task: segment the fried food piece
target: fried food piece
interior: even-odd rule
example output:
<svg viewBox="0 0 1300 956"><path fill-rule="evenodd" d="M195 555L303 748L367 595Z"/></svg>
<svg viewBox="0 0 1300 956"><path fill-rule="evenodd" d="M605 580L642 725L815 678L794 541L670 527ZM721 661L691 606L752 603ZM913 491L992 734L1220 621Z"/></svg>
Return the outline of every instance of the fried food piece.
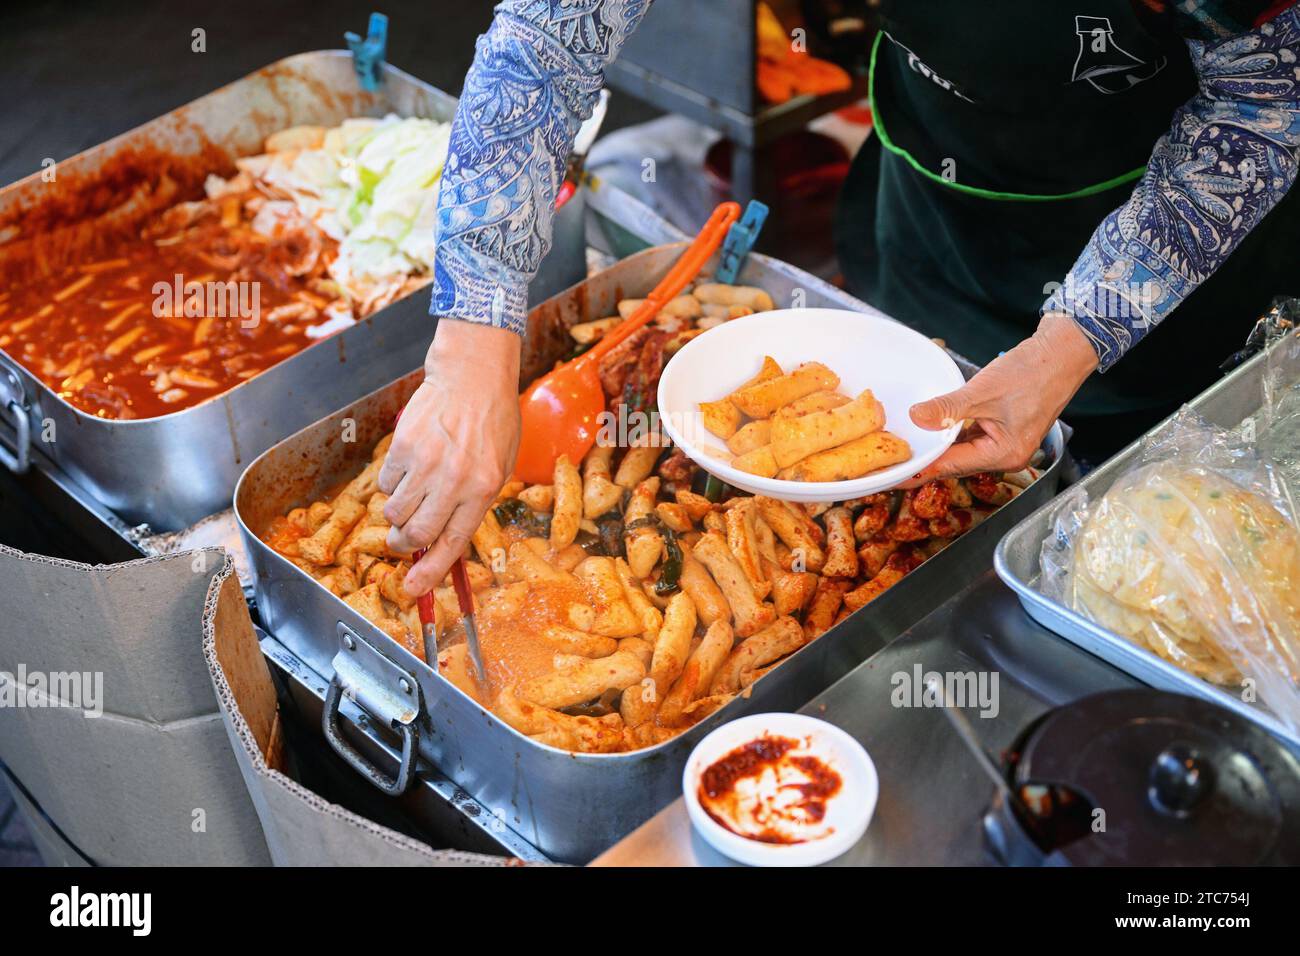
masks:
<svg viewBox="0 0 1300 956"><path fill-rule="evenodd" d="M806 641L805 635L797 620L792 617L782 617L736 646L719 668L710 687L710 694L731 694L740 690L740 678L742 671L757 669L799 649Z"/></svg>
<svg viewBox="0 0 1300 956"><path fill-rule="evenodd" d="M499 581L503 581L506 570L508 554L506 542L498 520L492 510L488 510L471 538L471 544L480 561L490 570Z"/></svg>
<svg viewBox="0 0 1300 956"><path fill-rule="evenodd" d="M651 642L655 641L663 622L663 613L652 604L624 559L617 557L614 561L615 570L623 589L624 597L642 626L642 635Z"/></svg>
<svg viewBox="0 0 1300 956"><path fill-rule="evenodd" d="M354 571L347 567L334 567L318 579L320 584L325 587L337 596L345 598L359 589L360 585Z"/></svg>
<svg viewBox="0 0 1300 956"><path fill-rule="evenodd" d="M655 645L649 675L654 681L657 691L661 696L681 674L688 658L697 620L696 608L688 594L680 592L670 599Z"/></svg>
<svg viewBox="0 0 1300 956"><path fill-rule="evenodd" d="M1020 489L1016 486L1003 480L1001 475L990 473L980 473L969 476L964 479L967 489L974 498L984 504L999 507L1008 502L1018 494Z"/></svg>
<svg viewBox="0 0 1300 956"><path fill-rule="evenodd" d="M781 541L789 548L801 567L791 567L786 570L807 570L818 572L822 569L826 559L825 553L804 522L808 515L796 516L792 505L766 496L755 496L754 500L763 519Z"/></svg>
<svg viewBox="0 0 1300 956"><path fill-rule="evenodd" d="M639 659L648 672L653 658L654 646L651 641L638 637L629 637L618 640L616 650L631 654Z"/></svg>
<svg viewBox="0 0 1300 956"><path fill-rule="evenodd" d="M367 502L373 494L378 491L378 478L382 465L382 461L372 459L360 473L348 483L341 493L362 502Z"/></svg>
<svg viewBox="0 0 1300 956"><path fill-rule="evenodd" d="M486 705L483 695L483 691L475 675L474 665L470 656L467 643L460 643L438 652L436 663L437 672L472 699L482 705Z"/></svg>
<svg viewBox="0 0 1300 956"><path fill-rule="evenodd" d="M299 548L301 556L315 564L326 565L332 563L336 551L352 528L366 512L365 505L355 499L341 494L334 502L329 517L311 537L300 539Z"/></svg>
<svg viewBox="0 0 1300 956"><path fill-rule="evenodd" d="M636 486L630 498L624 515L625 529L624 539L628 563L634 575L643 579L648 577L664 553L665 546L663 536L651 520L659 488L660 480L656 475L645 479Z"/></svg>
<svg viewBox="0 0 1300 956"><path fill-rule="evenodd" d="M658 719L661 725L672 727L679 723L686 707L708 691L718 671L732 650L734 635L729 624L720 620L709 627L703 639L690 656L681 675L665 696L659 708Z"/></svg>
<svg viewBox="0 0 1300 956"><path fill-rule="evenodd" d="M898 512L894 520L886 529L886 534L892 539L899 542L912 542L924 540L929 537L929 528L927 522L921 519L914 514L912 507L914 492L910 490L904 493Z"/></svg>
<svg viewBox="0 0 1300 956"><path fill-rule="evenodd" d="M906 461L912 457L910 446L903 438L886 431L878 431L867 435L834 448L813 454L782 471L779 476L791 480L814 482L850 480Z"/></svg>
<svg viewBox="0 0 1300 956"><path fill-rule="evenodd" d="M622 749L624 726L619 714L609 714L598 718L586 716L571 716L550 708L529 702L508 691L504 691L497 697L493 710L509 726L543 743L563 749L595 753L615 752Z"/></svg>
<svg viewBox="0 0 1300 956"><path fill-rule="evenodd" d="M580 656L556 654L557 669L551 673L525 682L517 688L516 693L520 700L548 708L559 709L595 699L610 689L621 690L638 682L646 675L645 667L637 657L630 653L616 652L608 656L594 659Z"/></svg>
<svg viewBox="0 0 1300 956"><path fill-rule="evenodd" d="M643 622L633 611L627 600L613 559L602 556L593 556L587 558L575 568L575 573L595 598L596 616L592 628L593 632L603 636L616 638L638 636L643 633Z"/></svg>
<svg viewBox="0 0 1300 956"><path fill-rule="evenodd" d="M664 304L657 314L689 319L698 317L702 315L701 302L695 295L688 293L674 297ZM623 299L618 304L618 310L621 318L625 320L631 317L635 312L646 300L642 299Z"/></svg>
<svg viewBox="0 0 1300 956"><path fill-rule="evenodd" d="M833 507L824 514L827 538L827 558L822 568L822 575L851 578L857 575L859 563L855 548L855 542L852 517L845 507Z"/></svg>
<svg viewBox="0 0 1300 956"><path fill-rule="evenodd" d="M808 641L814 639L832 627L846 592L853 586L850 582L827 578L821 578L805 617L803 628Z"/></svg>
<svg viewBox="0 0 1300 956"><path fill-rule="evenodd" d="M396 558L400 556L389 548L387 540L389 529L387 525L359 525L338 552L336 559L340 564L356 562L358 555L365 554L380 557Z"/></svg>
<svg viewBox="0 0 1300 956"><path fill-rule="evenodd" d="M364 580L366 584L376 583L383 598L393 603L401 610L406 610L415 605L416 598L405 591L403 581L410 568L410 564L403 561L395 565L380 561L374 561L365 573Z"/></svg>
<svg viewBox="0 0 1300 956"><path fill-rule="evenodd" d="M725 596L704 566L694 556L691 546L682 541L683 564L679 581L683 591L690 596L700 618L707 627L718 621L730 621L732 613Z"/></svg>
<svg viewBox="0 0 1300 956"><path fill-rule="evenodd" d="M748 453L769 444L771 432L771 422L767 420L757 420L744 425L727 440L727 447L735 456L743 456Z"/></svg>
<svg viewBox="0 0 1300 956"><path fill-rule="evenodd" d="M773 419L770 431L772 452L780 468L787 468L813 454L842 445L883 428L885 421L884 408L869 389L853 400L838 407L801 416Z"/></svg>
<svg viewBox="0 0 1300 956"><path fill-rule="evenodd" d="M706 566L730 605L737 635L741 637L749 637L769 624L776 616L772 607L759 601L751 588L743 571L731 553L724 538L720 535L710 532L701 537L692 550L695 557Z"/></svg>
<svg viewBox="0 0 1300 956"><path fill-rule="evenodd" d="M329 518L334 510L332 505L323 501L314 503L307 508L307 523L311 533L316 532Z"/></svg>
<svg viewBox="0 0 1300 956"><path fill-rule="evenodd" d="M346 603L369 621L376 622L386 616L381 597L378 584L370 584L355 591L343 598Z"/></svg>
<svg viewBox="0 0 1300 956"><path fill-rule="evenodd" d="M888 522L892 512L892 493L885 492L867 496L863 501L864 505L854 522L853 529L856 541L862 543L882 532Z"/></svg>
<svg viewBox="0 0 1300 956"><path fill-rule="evenodd" d="M682 505L672 502L661 502L655 505L655 514L664 525L674 532L683 534L694 530L694 524L686 510Z"/></svg>
<svg viewBox="0 0 1300 956"><path fill-rule="evenodd" d="M719 283L704 283L696 286L693 292L694 297L700 304L727 306L743 306L758 312L774 310L775 306L770 294L764 290L756 287L723 284Z"/></svg>
<svg viewBox="0 0 1300 956"><path fill-rule="evenodd" d="M558 581L574 581L573 576L549 563L527 544L529 540L541 541L543 539L528 539L514 543L510 547L507 568L507 577L517 581L545 580Z"/></svg>
<svg viewBox="0 0 1300 956"><path fill-rule="evenodd" d="M900 543L884 533L880 533L865 541L858 549L861 573L869 579L873 577L880 572L888 558L898 549Z"/></svg>
<svg viewBox="0 0 1300 956"><path fill-rule="evenodd" d="M819 578L813 572L797 572L784 570L774 561L764 557L764 565L772 585L772 595L774 607L778 616L797 615L808 603L815 592Z"/></svg>
<svg viewBox="0 0 1300 956"><path fill-rule="evenodd" d="M849 403L852 398L837 391L825 390L812 393L777 409L773 416L774 419L794 418L813 413L828 411Z"/></svg>
<svg viewBox="0 0 1300 956"><path fill-rule="evenodd" d="M611 480L611 465L614 449L613 445L603 445L598 441L588 453L583 462L583 486L582 497L584 518L595 520L621 504L624 489Z"/></svg>
<svg viewBox="0 0 1300 956"><path fill-rule="evenodd" d="M757 509L752 498L744 498L724 512L727 544L749 583L756 598L761 601L769 594L771 584L763 570L755 532L755 524Z"/></svg>
<svg viewBox="0 0 1300 956"><path fill-rule="evenodd" d="M730 464L738 470L763 478L771 478L776 477L779 469L772 453L770 445L766 445L731 460Z"/></svg>
<svg viewBox="0 0 1300 956"><path fill-rule="evenodd" d="M844 595L844 605L851 611L855 611L869 603L904 577L906 572L897 568L886 566L870 580Z"/></svg>
<svg viewBox="0 0 1300 956"><path fill-rule="evenodd" d="M518 498L534 512L543 513L550 513L554 503L554 490L553 485L539 485L527 486L518 492Z"/></svg>
<svg viewBox="0 0 1300 956"><path fill-rule="evenodd" d="M699 521L714 508L712 503L705 497L689 490L680 488L676 492L676 500L686 511L692 521Z"/></svg>
<svg viewBox="0 0 1300 956"><path fill-rule="evenodd" d="M664 440L656 433L651 433L628 449L619 465L614 478L615 483L625 489L633 489L653 473L655 465L664 449Z"/></svg>
<svg viewBox="0 0 1300 956"><path fill-rule="evenodd" d="M731 438L739 428L742 420L741 412L728 400L724 399L716 401L699 403L703 425L709 432L722 439L727 440Z"/></svg>
<svg viewBox="0 0 1300 956"><path fill-rule="evenodd" d="M793 371L782 376L740 388L729 396L730 401L742 412L752 418L769 418L779 408L814 392L835 389L839 383L839 377L822 363L810 362L800 366Z"/></svg>
<svg viewBox="0 0 1300 956"><path fill-rule="evenodd" d="M553 644L564 653L593 658L607 657L619 649L619 641L612 638L589 633L559 624L551 624L544 628L542 635L545 640Z"/></svg>
<svg viewBox="0 0 1300 956"><path fill-rule="evenodd" d="M612 316L573 325L569 327L569 334L578 344L590 344L601 338L617 325L623 321L623 316Z"/></svg>
<svg viewBox="0 0 1300 956"><path fill-rule="evenodd" d="M576 538L583 511L583 485L577 469L564 454L556 459L553 474L554 501L550 530L550 543L552 548L558 551L573 543Z"/></svg>
<svg viewBox="0 0 1300 956"><path fill-rule="evenodd" d="M952 493L949 485L942 481L932 481L914 490L910 502L912 511L918 518L929 520L945 517L951 504Z"/></svg>

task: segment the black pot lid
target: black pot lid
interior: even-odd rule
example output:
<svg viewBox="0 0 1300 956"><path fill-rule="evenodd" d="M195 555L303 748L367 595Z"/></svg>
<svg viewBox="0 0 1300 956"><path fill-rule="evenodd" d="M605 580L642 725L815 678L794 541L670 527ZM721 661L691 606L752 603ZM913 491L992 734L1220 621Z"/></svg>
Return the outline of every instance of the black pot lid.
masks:
<svg viewBox="0 0 1300 956"><path fill-rule="evenodd" d="M1090 802L1097 829L1059 849L1074 864L1217 865L1300 864L1300 760L1262 728L1207 700L1151 689L1132 689L1095 694L1051 711L1027 733L1012 773L1014 784L1051 784L1067 787Z"/></svg>

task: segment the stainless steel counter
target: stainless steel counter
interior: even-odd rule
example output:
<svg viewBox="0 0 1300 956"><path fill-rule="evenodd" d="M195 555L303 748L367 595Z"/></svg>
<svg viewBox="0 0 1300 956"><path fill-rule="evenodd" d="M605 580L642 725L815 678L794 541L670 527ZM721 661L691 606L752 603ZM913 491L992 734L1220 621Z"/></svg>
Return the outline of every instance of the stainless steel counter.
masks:
<svg viewBox="0 0 1300 956"><path fill-rule="evenodd" d="M861 742L875 762L880 779L880 796L873 820L861 842L831 865L988 865L993 862L985 848L980 822L993 788L939 709L914 706L911 688L920 673L972 673L986 681L997 709L982 718L977 704L965 710L987 750L999 755L1033 719L1052 707L1088 694L1137 684L1130 677L1040 627L1027 616L1013 594L991 571L803 707L800 712L824 719L846 730ZM593 862L595 866L721 866L736 865L712 849L693 831L680 798Z"/></svg>

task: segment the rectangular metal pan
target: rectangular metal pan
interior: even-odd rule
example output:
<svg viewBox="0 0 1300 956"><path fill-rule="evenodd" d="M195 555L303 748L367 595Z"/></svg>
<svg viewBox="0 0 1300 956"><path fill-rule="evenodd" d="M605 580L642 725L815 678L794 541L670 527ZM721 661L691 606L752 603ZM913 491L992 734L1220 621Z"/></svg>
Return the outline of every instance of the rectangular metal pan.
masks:
<svg viewBox="0 0 1300 956"><path fill-rule="evenodd" d="M1294 747L1300 750L1300 736L1288 730L1273 714L1195 676L1086 618L1080 613L1039 593L1041 544L1053 533L1053 515L1058 503L1050 500L1014 526L997 545L994 561L997 574L1016 593L1026 612L1043 626L1150 686L1205 698L1263 726ZM1193 400L1189 405L1211 423L1232 428L1259 412L1262 402L1262 382L1269 354L1261 352ZM1094 502L1140 460L1143 436L1079 482Z"/></svg>
<svg viewBox="0 0 1300 956"><path fill-rule="evenodd" d="M10 356L0 350L0 461L19 473L27 468L29 441L129 524L148 523L156 531L178 530L228 506L236 481L246 464L281 438L421 364L434 328L427 289L408 295L348 329L314 345L232 389L201 404L165 416L129 421L102 420L71 406ZM154 182L163 168L198 187L206 173L230 168L234 157L261 152L266 135L297 124L336 125L349 116L399 114L448 121L454 114L456 99L386 64L383 85L376 94L360 91L349 54L341 51L318 51L288 57L131 131L58 164L56 188L38 173L0 190L0 230L51 208L100 211L96 195L109 182ZM533 302L541 301L586 275L581 192L556 215L555 246L532 290Z"/></svg>
<svg viewBox="0 0 1300 956"><path fill-rule="evenodd" d="M587 862L676 797L685 760L696 743L717 725L748 713L797 708L948 599L988 567L995 542L1015 521L1054 494L1063 452L1060 428L1055 426L1046 444L1051 463L1044 476L1024 493L859 612L809 644L755 684L749 697L740 697L682 735L652 748L626 754L574 754L539 744L507 727L256 537L272 518L318 497L368 462L371 446L388 430L420 378L411 374L282 441L251 464L236 489L235 511L256 577L256 603L266 630L328 683L342 667L379 725L395 721L406 742L418 735L418 752L549 858L569 862ZM685 247L681 243L645 249L532 311L522 379L534 377L571 349L565 329L574 323L614 313L619 298L644 296ZM794 267L751 254L738 281L764 287L781 303L799 294L807 306L873 309ZM346 421L355 429L355 441L341 440Z"/></svg>

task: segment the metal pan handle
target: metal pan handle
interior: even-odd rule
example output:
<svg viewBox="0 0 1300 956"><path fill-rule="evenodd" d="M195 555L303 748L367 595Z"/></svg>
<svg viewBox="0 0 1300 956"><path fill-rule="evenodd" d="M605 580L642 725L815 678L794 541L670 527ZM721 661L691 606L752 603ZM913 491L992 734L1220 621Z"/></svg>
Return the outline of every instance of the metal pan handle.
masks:
<svg viewBox="0 0 1300 956"><path fill-rule="evenodd" d="M16 371L5 362L0 359L0 405L11 418L15 436L12 452L0 440L0 464L12 472L19 475L26 473L30 465L30 423L27 411L26 394L21 380Z"/></svg>
<svg viewBox="0 0 1300 956"><path fill-rule="evenodd" d="M413 779L413 769L419 742L419 733L416 722L421 710L419 685L416 678L391 661L340 620L337 627L341 647L333 661L334 673L330 681L322 712L322 727L326 739L334 750L370 783L388 795L399 796L408 789ZM345 694L378 723L399 732L402 742L398 771L391 777L378 767L344 737L340 727L340 707Z"/></svg>

